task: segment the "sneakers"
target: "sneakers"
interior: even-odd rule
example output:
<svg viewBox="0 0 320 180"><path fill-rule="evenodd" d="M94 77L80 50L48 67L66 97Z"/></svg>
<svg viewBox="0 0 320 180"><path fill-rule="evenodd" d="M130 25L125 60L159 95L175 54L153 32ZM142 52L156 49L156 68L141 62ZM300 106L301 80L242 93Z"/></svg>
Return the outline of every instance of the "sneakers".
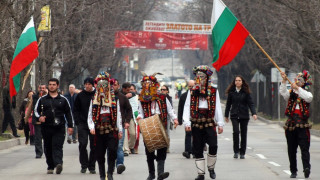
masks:
<svg viewBox="0 0 320 180"><path fill-rule="evenodd" d="M290 178L296 178L297 177L297 173L292 173L290 176Z"/></svg>
<svg viewBox="0 0 320 180"><path fill-rule="evenodd" d="M86 168L82 168L80 172L82 173L86 173Z"/></svg>
<svg viewBox="0 0 320 180"><path fill-rule="evenodd" d="M245 155L243 153L241 156L240 154L240 159L245 159Z"/></svg>
<svg viewBox="0 0 320 180"><path fill-rule="evenodd" d="M125 171L126 167L122 164L121 164L117 166L117 174L120 174Z"/></svg>
<svg viewBox="0 0 320 180"><path fill-rule="evenodd" d="M73 143L76 144L77 142L77 140L73 140Z"/></svg>
<svg viewBox="0 0 320 180"><path fill-rule="evenodd" d="M48 169L47 172L47 174L53 174L54 170L52 169Z"/></svg>
<svg viewBox="0 0 320 180"><path fill-rule="evenodd" d="M58 164L56 167L56 174L61 174L62 170L63 169L61 164Z"/></svg>
<svg viewBox="0 0 320 180"><path fill-rule="evenodd" d="M96 171L94 170L89 170L90 174L96 174Z"/></svg>
<svg viewBox="0 0 320 180"><path fill-rule="evenodd" d="M128 153L124 153L124 156L128 156L129 154Z"/></svg>
<svg viewBox="0 0 320 180"><path fill-rule="evenodd" d="M71 140L69 138L67 141L68 144L71 144Z"/></svg>
<svg viewBox="0 0 320 180"><path fill-rule="evenodd" d="M188 159L190 158L190 153L188 152L183 152L182 155Z"/></svg>
<svg viewBox="0 0 320 180"><path fill-rule="evenodd" d="M309 178L310 173L310 169L309 168L305 168L304 173L305 178Z"/></svg>

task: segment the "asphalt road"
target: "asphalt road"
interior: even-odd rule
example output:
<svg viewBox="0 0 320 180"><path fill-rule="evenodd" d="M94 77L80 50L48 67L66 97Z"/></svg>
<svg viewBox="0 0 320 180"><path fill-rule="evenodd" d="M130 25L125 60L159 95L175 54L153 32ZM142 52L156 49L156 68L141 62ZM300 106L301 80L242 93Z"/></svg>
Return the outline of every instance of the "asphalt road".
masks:
<svg viewBox="0 0 320 180"><path fill-rule="evenodd" d="M232 127L230 123L225 125L224 133L218 136L218 159L215 170L217 175L217 179L226 180L268 180L289 179L289 164L287 152L286 142L283 129L277 125L269 125L258 120L256 121L251 120L248 129L248 146L246 159L234 159L232 147ZM73 179L81 180L90 179L99 179L98 173L94 175L88 173L84 174L80 174L80 164L78 158L78 144L70 144L64 143L64 161L62 174L58 175L47 175L45 158L39 159L35 159L34 147L23 145L0 151L0 180L17 180L21 179L34 180L49 180L60 179L58 180ZM197 175L194 159L187 159L182 156L184 149L184 128L180 126L175 130L171 131L171 143L170 152L167 157L165 170L171 172L168 179L177 180L193 180ZM148 176L148 172L145 154L143 144L141 139L139 150L139 154L130 155L125 158L126 171L120 175L115 174L113 179L122 180L144 180ZM311 174L309 179L320 180L320 138L311 135L311 146L310 150L311 156ZM298 175L297 179L304 179L301 159L299 149L298 151ZM177 100L174 100L174 106L177 107ZM210 179L208 172L205 179Z"/></svg>

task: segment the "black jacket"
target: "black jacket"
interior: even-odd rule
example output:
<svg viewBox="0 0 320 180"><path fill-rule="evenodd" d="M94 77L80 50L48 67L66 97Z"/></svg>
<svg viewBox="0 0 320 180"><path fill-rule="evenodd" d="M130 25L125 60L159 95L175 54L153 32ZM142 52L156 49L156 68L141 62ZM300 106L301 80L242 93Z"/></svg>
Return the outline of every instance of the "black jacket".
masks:
<svg viewBox="0 0 320 180"><path fill-rule="evenodd" d="M252 114L253 115L257 114L256 113L253 101L250 94L246 93L242 88L239 92L239 93L235 90L230 92L228 95L227 104L226 103L225 113L225 117L229 117L229 111L230 113L230 118L233 119L249 119L249 107ZM231 107L231 111L230 109Z"/></svg>
<svg viewBox="0 0 320 180"><path fill-rule="evenodd" d="M13 107L14 110L16 107L16 96L13 96L11 100L10 99L11 97L10 96L9 89L6 87L4 87L3 90L3 95L2 93L3 99L3 109L6 113L6 111L11 111Z"/></svg>
<svg viewBox="0 0 320 180"><path fill-rule="evenodd" d="M179 125L182 125L183 121L183 115L184 107L187 96L188 91L184 92L180 97L178 107L178 119Z"/></svg>
<svg viewBox="0 0 320 180"><path fill-rule="evenodd" d="M54 124L54 119L56 118L60 121L59 126L65 125L66 121L69 128L73 128L73 120L71 108L66 97L60 94L58 94L58 96L54 98L51 97L49 93L46 95L41 97L37 102L34 109L35 115L35 116L39 118L41 116L46 116L46 119L44 123L41 123L41 125L46 126L53 126Z"/></svg>
<svg viewBox="0 0 320 180"><path fill-rule="evenodd" d="M77 96L74 103L74 107L73 112L76 126L77 125L81 124L82 125L87 125L88 113L90 105L90 103L95 93L95 90L91 92L90 92L83 90Z"/></svg>

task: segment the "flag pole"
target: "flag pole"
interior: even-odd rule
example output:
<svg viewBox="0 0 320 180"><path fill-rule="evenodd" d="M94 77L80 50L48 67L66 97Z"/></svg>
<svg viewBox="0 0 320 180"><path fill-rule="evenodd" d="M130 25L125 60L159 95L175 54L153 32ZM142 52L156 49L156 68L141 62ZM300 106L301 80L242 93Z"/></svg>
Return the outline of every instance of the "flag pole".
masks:
<svg viewBox="0 0 320 180"><path fill-rule="evenodd" d="M250 37L259 48L267 57L279 71L280 73L282 72L280 68L278 66L274 61L267 53L256 40L251 34L250 32L249 35ZM287 75L286 78L291 85L293 83L288 79Z"/></svg>
<svg viewBox="0 0 320 180"><path fill-rule="evenodd" d="M22 91L24 88L26 80L28 77L35 63L36 62L33 62L30 67L26 74L25 75L23 79ZM40 36L38 43L38 48L42 42L43 38L43 37Z"/></svg>

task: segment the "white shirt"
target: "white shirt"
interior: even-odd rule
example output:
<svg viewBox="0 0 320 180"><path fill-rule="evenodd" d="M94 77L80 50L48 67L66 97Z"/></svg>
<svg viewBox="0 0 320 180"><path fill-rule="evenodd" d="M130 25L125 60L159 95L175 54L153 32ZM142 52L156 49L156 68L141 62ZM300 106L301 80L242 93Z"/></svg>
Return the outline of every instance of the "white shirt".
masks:
<svg viewBox="0 0 320 180"><path fill-rule="evenodd" d="M311 103L313 99L313 97L312 93L307 91L300 87L299 86L298 90L293 90L294 93L298 94L299 97L303 99L308 103ZM286 84L281 83L280 88L280 93L284 98L287 102L290 96L289 90L287 90ZM294 109L300 109L299 105L297 104L296 108Z"/></svg>
<svg viewBox="0 0 320 180"><path fill-rule="evenodd" d="M118 99L117 102L117 127L119 130L119 132L122 132L123 129L122 124L122 119L120 109L120 105L119 105L120 103ZM91 100L89 110L88 117L87 122L88 120L88 126L90 130L91 130L95 129L95 125L92 118L92 102ZM110 112L109 108L101 108L100 114L110 113Z"/></svg>
<svg viewBox="0 0 320 180"><path fill-rule="evenodd" d="M172 106L171 105L170 101L166 98L167 111L168 115L171 119L172 120L176 119L177 117L174 111ZM155 102L157 101L152 101L151 104L151 113L152 115L157 114L161 114L160 111L158 103ZM139 118L144 119L144 114L142 106L140 100L139 102L138 113L139 113L138 117L141 117Z"/></svg>
<svg viewBox="0 0 320 180"><path fill-rule="evenodd" d="M190 106L191 98L190 91L188 91L188 92L184 106L183 117L183 123L185 127L189 127L191 126L190 115ZM224 121L221 107L219 93L217 89L216 94L216 100L215 111L215 115L214 117L219 127L220 126L224 126ZM201 108L208 109L208 106L207 99L204 99L200 98L199 101L199 107L197 108Z"/></svg>

